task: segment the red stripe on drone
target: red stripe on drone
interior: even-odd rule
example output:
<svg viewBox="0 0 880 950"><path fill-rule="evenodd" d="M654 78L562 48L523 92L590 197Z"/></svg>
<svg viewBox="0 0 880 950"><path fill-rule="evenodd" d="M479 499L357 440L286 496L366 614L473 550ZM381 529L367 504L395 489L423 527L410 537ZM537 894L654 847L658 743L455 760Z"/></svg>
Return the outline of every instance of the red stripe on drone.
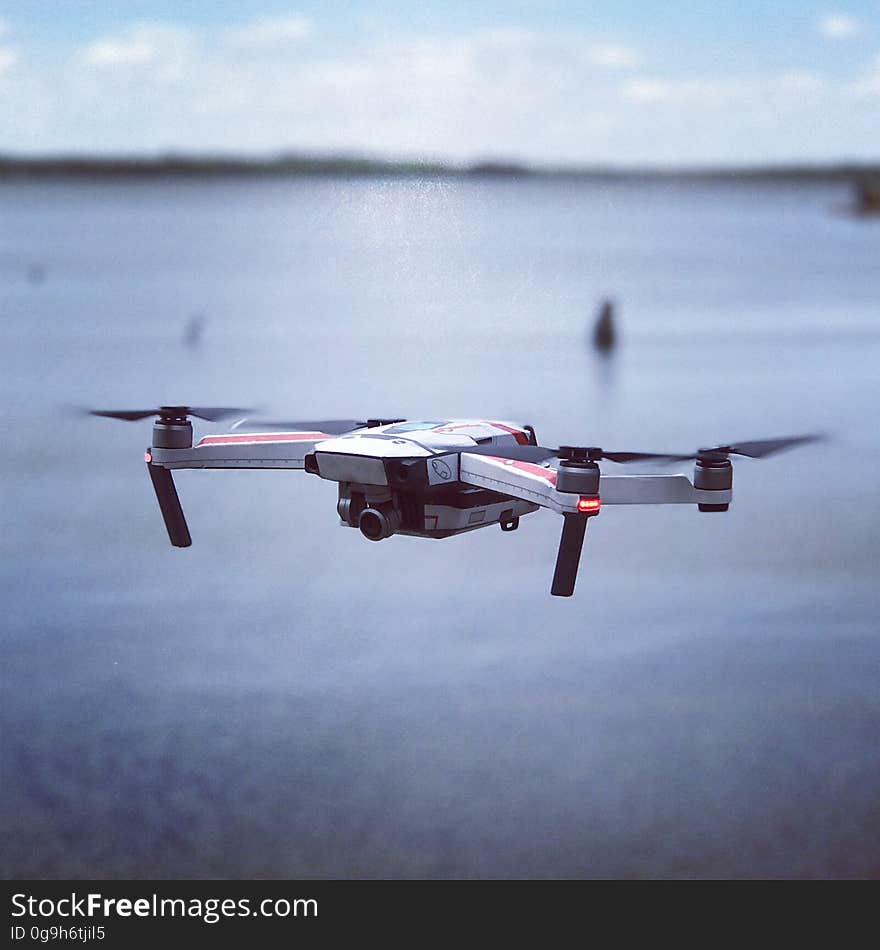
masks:
<svg viewBox="0 0 880 950"><path fill-rule="evenodd" d="M318 432L300 432L294 433L239 434L210 436L203 437L196 446L244 443L280 443L306 441L317 441L332 438L329 434Z"/></svg>
<svg viewBox="0 0 880 950"><path fill-rule="evenodd" d="M488 460L497 462L507 467L511 467L524 472L540 479L555 487L557 474L554 470L548 469L528 462L501 458L493 456L487 456Z"/></svg>
<svg viewBox="0 0 880 950"><path fill-rule="evenodd" d="M530 443L527 433L513 428L501 423L495 422L491 422L490 425L508 433L514 435L516 442L521 445L526 445Z"/></svg>

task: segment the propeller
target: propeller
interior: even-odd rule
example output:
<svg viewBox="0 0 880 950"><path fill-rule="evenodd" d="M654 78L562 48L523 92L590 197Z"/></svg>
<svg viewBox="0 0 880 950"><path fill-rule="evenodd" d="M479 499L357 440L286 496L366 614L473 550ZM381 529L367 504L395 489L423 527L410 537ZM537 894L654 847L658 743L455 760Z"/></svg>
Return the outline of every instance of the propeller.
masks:
<svg viewBox="0 0 880 950"><path fill-rule="evenodd" d="M673 462L710 458L723 459L730 455L736 455L753 458L764 458L797 446L822 441L824 436L816 434L808 434L770 439L750 441L699 449L696 453L687 454L630 452L607 452L599 448L582 448L567 446L556 448L527 445L504 446L478 445L463 450L470 454L484 454L512 460L539 463L555 458L574 461L591 462L606 460L622 464L644 461Z"/></svg>
<svg viewBox="0 0 880 950"><path fill-rule="evenodd" d="M255 410L235 407L198 407L176 406L163 406L158 408L148 409L122 410L84 410L87 414L102 417L117 419L125 421L136 421L153 416L157 416L161 419L185 420L190 415L207 421L216 422L227 418L245 415Z"/></svg>
<svg viewBox="0 0 880 950"><path fill-rule="evenodd" d="M764 458L798 446L823 441L826 437L818 433L740 442L735 444L721 445L699 449L697 453L687 455L669 456L671 461L682 461L700 459L725 459L730 455L735 455L757 459Z"/></svg>
<svg viewBox="0 0 880 950"><path fill-rule="evenodd" d="M637 452L606 452L600 448L580 448L569 446L555 448L527 445L502 446L484 445L478 445L461 450L471 454L481 454L519 461L539 463L555 458L585 462L607 460L623 464L640 461L666 461L681 458L675 455Z"/></svg>
<svg viewBox="0 0 880 950"><path fill-rule="evenodd" d="M257 429L267 429L275 431L312 431L323 432L330 435L339 435L363 428L373 428L378 426L407 421L401 418L373 418L365 420L333 420L311 421L263 420L246 420L247 427Z"/></svg>
<svg viewBox="0 0 880 950"><path fill-rule="evenodd" d="M348 432L367 427L368 422L363 420L333 420L311 421L255 420L247 419L244 423L249 430L266 429L274 431L297 431L322 432L331 435L340 435Z"/></svg>

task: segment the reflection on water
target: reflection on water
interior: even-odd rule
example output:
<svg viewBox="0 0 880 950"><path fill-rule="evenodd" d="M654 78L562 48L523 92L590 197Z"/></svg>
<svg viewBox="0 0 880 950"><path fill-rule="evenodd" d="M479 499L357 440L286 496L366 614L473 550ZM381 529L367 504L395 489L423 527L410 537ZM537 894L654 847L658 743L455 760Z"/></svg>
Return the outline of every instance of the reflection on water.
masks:
<svg viewBox="0 0 880 950"><path fill-rule="evenodd" d="M834 188L373 180L100 185L4 185L0 190L0 326L4 417L2 787L5 876L863 875L880 873L878 560L878 228L830 212L842 197ZM195 541L188 551L169 548L141 460L150 428L64 415L64 405L259 404L283 417L500 415L534 423L541 441L598 443L610 449L691 450L701 444L816 429L834 432L833 444L736 467L736 501L726 517L681 509L607 510L590 525L576 597L560 601L548 595L559 525L549 513L529 517L514 535L491 530L433 543L398 537L376 545L337 527L333 486L295 473L183 472L177 480ZM589 345L590 306L612 288L627 320L611 364L599 367ZM196 313L210 330L186 346L183 332Z"/></svg>

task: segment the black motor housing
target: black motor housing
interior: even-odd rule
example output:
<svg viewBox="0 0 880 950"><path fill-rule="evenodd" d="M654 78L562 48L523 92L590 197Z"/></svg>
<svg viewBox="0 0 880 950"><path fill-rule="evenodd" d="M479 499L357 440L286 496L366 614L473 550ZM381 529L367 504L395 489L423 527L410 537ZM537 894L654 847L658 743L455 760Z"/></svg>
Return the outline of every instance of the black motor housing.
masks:
<svg viewBox="0 0 880 950"><path fill-rule="evenodd" d="M728 458L709 455L698 456L695 466L694 488L705 491L728 491L732 488L733 470L732 464ZM729 503L715 504L701 502L697 504L700 512L722 512L729 510Z"/></svg>
<svg viewBox="0 0 880 950"><path fill-rule="evenodd" d="M154 448L175 449L192 448L193 436L192 424L187 420L176 419L172 421L166 421L159 419L153 426L152 444Z"/></svg>
<svg viewBox="0 0 880 950"><path fill-rule="evenodd" d="M599 495L600 471L598 465L588 457L590 450L570 449L563 449L569 457L562 457L557 470L556 489L561 492L584 495Z"/></svg>

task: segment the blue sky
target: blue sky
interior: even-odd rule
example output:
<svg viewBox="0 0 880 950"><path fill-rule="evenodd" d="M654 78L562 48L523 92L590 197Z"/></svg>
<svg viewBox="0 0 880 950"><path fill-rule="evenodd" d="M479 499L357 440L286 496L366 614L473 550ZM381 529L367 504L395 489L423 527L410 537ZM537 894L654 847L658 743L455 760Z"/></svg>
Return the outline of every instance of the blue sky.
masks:
<svg viewBox="0 0 880 950"><path fill-rule="evenodd" d="M501 156L548 163L684 164L864 160L880 158L880 0L834 2L640 2L377 3L355 2L203 2L62 0L0 0L0 150L7 152L155 153L170 150L262 154L284 151L337 151L460 160Z"/></svg>

